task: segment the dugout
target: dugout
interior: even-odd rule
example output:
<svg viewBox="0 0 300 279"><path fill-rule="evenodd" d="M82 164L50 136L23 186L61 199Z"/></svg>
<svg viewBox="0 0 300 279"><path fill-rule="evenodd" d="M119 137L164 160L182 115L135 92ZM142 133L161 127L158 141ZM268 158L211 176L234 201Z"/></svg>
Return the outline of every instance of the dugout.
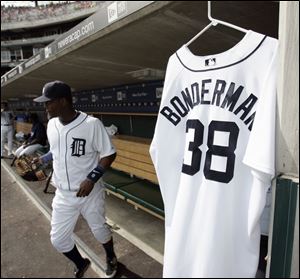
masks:
<svg viewBox="0 0 300 279"><path fill-rule="evenodd" d="M153 134L167 59L172 53L191 38L208 23L206 2L174 1L143 1L123 2L108 2L105 7L60 37L42 51L1 77L1 97L8 100L16 111L26 107L31 111L37 111L42 115L43 108L31 102L34 95L39 95L43 84L54 79L60 79L70 84L74 91L74 103L77 108L97 116L108 126L112 124L118 126L120 134L127 137L119 139L121 146L123 141L131 143L138 139L138 147L145 150ZM299 81L298 68L295 62L299 60L298 44L299 40L299 2L290 2L262 1L251 3L247 1L238 1L232 2L218 1L213 3L212 13L216 17L243 27L278 38L281 44L280 73L278 82L277 167L278 178L274 184L269 246L271 253L268 262L268 273L270 277L297 277L299 272L298 259L298 219L299 159L298 155L299 147L298 139L299 131L297 119L291 115L299 115L298 98ZM228 49L241 39L242 34L234 30L217 27L205 34L191 46L195 53L216 53ZM111 190L124 197L124 186L114 189L116 176L111 176ZM127 193L131 198L140 189L132 177L125 177L130 180L123 183L133 183L133 193ZM136 93L141 98L134 107L130 98ZM97 107L100 97L107 97L102 103L106 107ZM126 161L132 169L136 163Z"/></svg>

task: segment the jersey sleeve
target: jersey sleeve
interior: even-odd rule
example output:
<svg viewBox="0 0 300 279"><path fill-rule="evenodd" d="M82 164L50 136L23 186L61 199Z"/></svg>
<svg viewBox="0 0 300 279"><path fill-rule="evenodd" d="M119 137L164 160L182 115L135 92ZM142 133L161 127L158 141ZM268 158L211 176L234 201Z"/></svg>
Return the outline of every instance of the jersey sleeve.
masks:
<svg viewBox="0 0 300 279"><path fill-rule="evenodd" d="M51 150L51 135L53 132L53 128L55 119L53 118L54 119L50 119L47 124L46 133L47 138L49 142L50 148Z"/></svg>
<svg viewBox="0 0 300 279"><path fill-rule="evenodd" d="M173 212L178 190L178 183L180 174L180 170L172 169L174 163L173 157L169 156L170 144L169 137L172 136L168 133L164 132L168 130L168 126L166 126L166 122L163 118L158 116L157 120L154 135L150 147L149 152L155 169L159 184L164 204L165 216L165 223L169 225L172 221ZM174 81L180 72L182 68L178 63L174 54L169 59L168 64L166 69L166 73L163 90L161 102L159 112L165 104L167 99L174 88ZM172 175L170 175L170 167L172 170Z"/></svg>
<svg viewBox="0 0 300 279"><path fill-rule="evenodd" d="M106 157L116 153L115 147L114 146L111 141L110 137L101 121L99 119L95 119L94 124L94 130L93 145L95 150L99 152L100 156L100 158Z"/></svg>
<svg viewBox="0 0 300 279"><path fill-rule="evenodd" d="M276 111L276 88L277 78L276 80L277 72L277 41L274 50L273 55L266 74L262 88L254 122L243 161L247 165L256 171L258 171L270 178L274 177L275 173L275 141Z"/></svg>

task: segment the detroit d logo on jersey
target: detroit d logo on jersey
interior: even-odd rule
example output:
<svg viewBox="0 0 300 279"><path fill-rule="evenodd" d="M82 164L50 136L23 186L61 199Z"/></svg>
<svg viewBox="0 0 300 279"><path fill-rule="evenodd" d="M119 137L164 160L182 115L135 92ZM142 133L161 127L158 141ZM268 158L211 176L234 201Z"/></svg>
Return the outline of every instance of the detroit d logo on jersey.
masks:
<svg viewBox="0 0 300 279"><path fill-rule="evenodd" d="M72 152L71 156L75 156L79 157L83 155L85 155L85 149L86 141L85 139L75 138L71 138L73 139L73 143L71 144Z"/></svg>

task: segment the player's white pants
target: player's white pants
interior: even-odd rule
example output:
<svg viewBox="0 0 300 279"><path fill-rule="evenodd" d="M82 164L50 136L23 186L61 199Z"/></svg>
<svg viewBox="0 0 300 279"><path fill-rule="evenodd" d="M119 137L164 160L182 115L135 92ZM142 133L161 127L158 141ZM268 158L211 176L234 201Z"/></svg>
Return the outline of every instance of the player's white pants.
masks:
<svg viewBox="0 0 300 279"><path fill-rule="evenodd" d="M4 146L4 145L7 139L8 143L8 155L11 155L12 153L12 147L13 137L14 129L12 125L8 126L2 126L1 124L1 156L3 156Z"/></svg>
<svg viewBox="0 0 300 279"><path fill-rule="evenodd" d="M25 148L24 147L23 145L18 148L15 152L15 156L18 158L22 156L23 155L30 155L32 154L37 150L43 147L41 144L35 144L31 145Z"/></svg>
<svg viewBox="0 0 300 279"><path fill-rule="evenodd" d="M73 249L74 245L73 232L80 213L85 218L95 237L100 243L107 243L111 238L111 231L106 223L105 216L105 206L104 208L105 193L104 188L97 183L91 192L87 197L76 197L76 192L62 191L64 190L57 189L52 204L53 212L52 210L51 230L50 234L52 244L59 252L64 253L68 252Z"/></svg>

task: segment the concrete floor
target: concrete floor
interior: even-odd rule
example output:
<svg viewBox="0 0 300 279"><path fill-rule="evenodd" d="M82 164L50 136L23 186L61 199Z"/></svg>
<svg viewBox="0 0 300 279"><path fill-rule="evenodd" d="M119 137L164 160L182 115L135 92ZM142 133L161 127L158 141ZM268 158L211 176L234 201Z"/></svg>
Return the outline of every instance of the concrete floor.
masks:
<svg viewBox="0 0 300 279"><path fill-rule="evenodd" d="M162 274L162 267L164 235L164 225L163 221L141 210L135 210L133 206L122 200L112 195L108 195L106 199L106 210L108 223L112 226L114 233L115 250L120 263L117 277L122 278L136 278L140 277L151 278L161 278ZM43 255L48 257L48 250L52 249L56 260L59 256L63 258L63 270L67 269L67 277L72 275L69 269L74 266L57 253L51 245L49 238L50 225L49 221L51 212L51 204L54 194L44 194L45 181L39 182L26 182L19 177L9 165L11 160L5 159L1 159L1 176L4 180L1 179L1 191L11 186L13 180L14 186L20 192L25 192L19 198L21 207L18 214L24 211L34 212L41 218L22 218L26 223L28 234L34 234L37 226L43 229L47 236L39 241L39 247L44 251ZM75 228L75 239L80 252L92 260L92 269L102 278L105 267L105 259L103 247L96 240L91 233L84 219L80 217ZM2 259L1 264L1 277L9 274L14 277L24 274L24 270L12 270L12 273L8 273L12 262L5 262L6 254L10 251L16 254L16 250L10 249L10 245L14 246L14 242L7 242L1 250ZM9 203L3 201L1 208L1 222L7 230L6 234L11 235L16 234L17 230L10 226L9 215L6 214L2 217ZM39 273L46 268L38 268L36 264L30 266L31 268L38 270L35 276L44 278L45 274ZM24 200L33 208L31 209L22 209ZM34 252L35 248L28 250L30 256ZM20 224L19 230L24 230L24 224ZM24 243L30 242L30 238L24 240ZM53 191L54 189L51 185L48 190ZM55 271L50 277L54 278ZM28 270L29 278L31 273ZM48 259L44 261L48 264ZM92 274L88 276L92 276L88 278L93 278Z"/></svg>
<svg viewBox="0 0 300 279"><path fill-rule="evenodd" d="M15 179L8 174L1 165L1 278L70 278L73 274L73 264L66 258L60 254L52 247L49 236L50 224L38 208L34 206L32 202L20 188ZM91 278L97 278L99 277L91 268L86 272L86 277Z"/></svg>

